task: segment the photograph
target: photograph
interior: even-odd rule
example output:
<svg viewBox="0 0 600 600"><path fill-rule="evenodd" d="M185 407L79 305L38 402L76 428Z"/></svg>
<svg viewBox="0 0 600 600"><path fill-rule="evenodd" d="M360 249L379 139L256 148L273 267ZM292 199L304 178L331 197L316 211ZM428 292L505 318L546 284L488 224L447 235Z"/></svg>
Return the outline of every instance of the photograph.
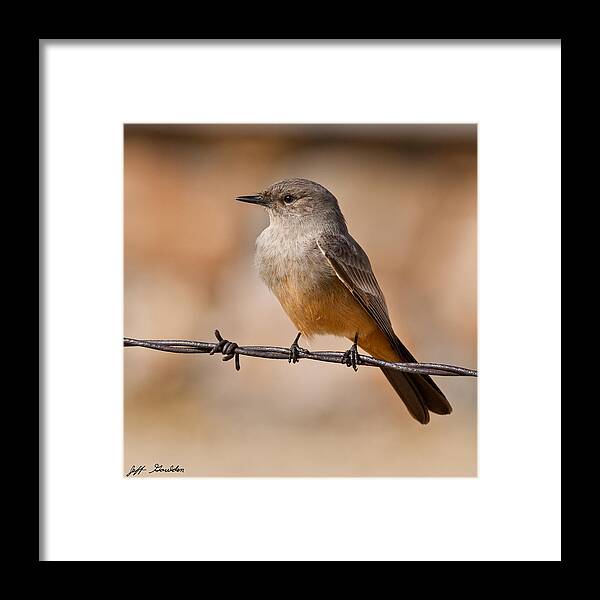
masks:
<svg viewBox="0 0 600 600"><path fill-rule="evenodd" d="M436 562L561 561L562 448L561 323L562 39L38 39L40 215L39 561L225 562Z"/></svg>
<svg viewBox="0 0 600 600"><path fill-rule="evenodd" d="M124 124L124 477L477 477L477 124L144 124ZM424 365L411 372L410 362ZM403 371L387 363L403 363Z"/></svg>

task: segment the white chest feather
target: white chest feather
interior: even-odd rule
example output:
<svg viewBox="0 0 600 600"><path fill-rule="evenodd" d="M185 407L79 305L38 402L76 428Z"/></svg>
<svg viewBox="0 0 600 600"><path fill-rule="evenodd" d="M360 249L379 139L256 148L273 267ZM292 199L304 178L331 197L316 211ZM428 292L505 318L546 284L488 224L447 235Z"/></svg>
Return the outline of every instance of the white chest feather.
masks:
<svg viewBox="0 0 600 600"><path fill-rule="evenodd" d="M260 276L270 289L278 296L282 286L290 285L308 295L323 283L323 279L327 280L335 276L329 263L318 248L315 234L302 231L296 231L272 224L261 233L256 242L255 263Z"/></svg>

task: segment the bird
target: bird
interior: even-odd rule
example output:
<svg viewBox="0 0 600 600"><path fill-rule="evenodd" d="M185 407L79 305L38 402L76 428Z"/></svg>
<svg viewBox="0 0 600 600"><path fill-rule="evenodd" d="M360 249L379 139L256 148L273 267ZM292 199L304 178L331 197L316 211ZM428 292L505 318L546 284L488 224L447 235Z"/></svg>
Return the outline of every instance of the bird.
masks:
<svg viewBox="0 0 600 600"><path fill-rule="evenodd" d="M336 197L319 183L304 178L292 178L273 183L259 193L237 196L235 200L261 206L268 212L269 224L256 239L255 262L259 275L274 294L299 333L290 347L290 361L297 362L299 349L307 352L298 345L299 337L329 334L349 339L354 343L344 355L344 362L355 369L360 362L358 346L375 358L391 362L418 362L394 332L385 299L366 253L350 234ZM453 409L442 391L428 375L409 373L382 367L383 374L403 401L412 417L422 424L430 423L430 412L441 415L450 414Z"/></svg>

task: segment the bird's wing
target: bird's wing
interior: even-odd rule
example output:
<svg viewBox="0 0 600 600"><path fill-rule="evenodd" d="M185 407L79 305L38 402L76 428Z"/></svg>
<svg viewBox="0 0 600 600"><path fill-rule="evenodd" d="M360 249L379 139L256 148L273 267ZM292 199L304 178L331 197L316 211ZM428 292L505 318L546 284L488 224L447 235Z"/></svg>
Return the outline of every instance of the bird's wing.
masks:
<svg viewBox="0 0 600 600"><path fill-rule="evenodd" d="M393 330L383 294L376 279L367 255L357 242L348 234L335 234L329 233L321 236L316 243L333 268L337 276L366 311L374 320L390 342L393 348L398 348L398 339Z"/></svg>
<svg viewBox="0 0 600 600"><path fill-rule="evenodd" d="M349 234L325 234L316 243L333 268L337 276L366 311L374 320L397 353L402 362L417 362L415 358L394 333L383 294L373 273L368 257L359 245ZM384 373L396 391L404 401L412 415L423 424L429 421L429 410L439 414L449 414L453 409L442 392L429 375L415 375L383 368Z"/></svg>

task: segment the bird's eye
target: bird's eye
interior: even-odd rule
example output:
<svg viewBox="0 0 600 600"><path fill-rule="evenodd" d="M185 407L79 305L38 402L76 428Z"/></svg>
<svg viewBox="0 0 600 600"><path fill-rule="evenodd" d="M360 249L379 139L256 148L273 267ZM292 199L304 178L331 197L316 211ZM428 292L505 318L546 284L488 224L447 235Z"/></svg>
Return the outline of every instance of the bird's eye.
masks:
<svg viewBox="0 0 600 600"><path fill-rule="evenodd" d="M293 196L288 194L289 195L285 195L284 199L283 199L286 204L291 204L295 199Z"/></svg>

